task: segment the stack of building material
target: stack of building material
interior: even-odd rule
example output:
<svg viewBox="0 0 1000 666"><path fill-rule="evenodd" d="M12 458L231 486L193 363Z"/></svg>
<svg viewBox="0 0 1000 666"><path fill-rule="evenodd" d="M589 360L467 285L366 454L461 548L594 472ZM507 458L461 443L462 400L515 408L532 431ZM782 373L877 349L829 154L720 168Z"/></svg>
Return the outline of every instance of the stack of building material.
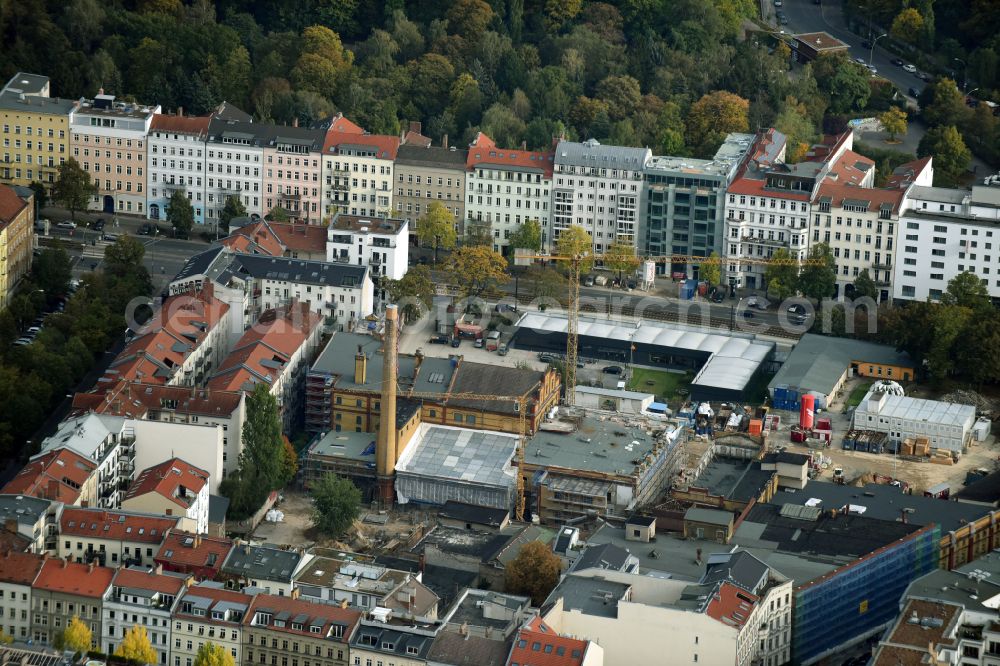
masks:
<svg viewBox="0 0 1000 666"><path fill-rule="evenodd" d="M915 445L913 439L907 438L903 441L900 453L903 455L913 456L914 454Z"/></svg>
<svg viewBox="0 0 1000 666"><path fill-rule="evenodd" d="M927 437L920 436L913 439L914 447L913 455L920 456L927 456L930 452L930 443Z"/></svg>
<svg viewBox="0 0 1000 666"><path fill-rule="evenodd" d="M953 465L954 463L952 455L950 451L942 449L936 449L930 456L930 462L937 464L948 465Z"/></svg>

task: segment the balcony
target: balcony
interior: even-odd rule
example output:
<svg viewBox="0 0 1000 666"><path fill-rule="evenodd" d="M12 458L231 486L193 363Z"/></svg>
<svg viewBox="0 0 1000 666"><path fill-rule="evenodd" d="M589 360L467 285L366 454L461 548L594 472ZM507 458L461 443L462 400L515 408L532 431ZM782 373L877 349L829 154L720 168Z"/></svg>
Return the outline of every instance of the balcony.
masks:
<svg viewBox="0 0 1000 666"><path fill-rule="evenodd" d="M276 196L279 201L288 201L297 202L301 200L302 196L300 193L278 193Z"/></svg>
<svg viewBox="0 0 1000 666"><path fill-rule="evenodd" d="M747 235L740 238L740 243L751 243L777 247L786 247L787 245L786 241Z"/></svg>

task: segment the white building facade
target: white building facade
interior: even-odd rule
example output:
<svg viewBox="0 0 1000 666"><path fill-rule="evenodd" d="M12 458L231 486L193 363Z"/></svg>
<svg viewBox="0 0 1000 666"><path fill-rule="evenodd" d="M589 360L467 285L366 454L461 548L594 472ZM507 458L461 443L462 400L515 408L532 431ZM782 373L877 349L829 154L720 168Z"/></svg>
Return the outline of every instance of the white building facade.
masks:
<svg viewBox="0 0 1000 666"><path fill-rule="evenodd" d="M251 122L224 119L216 117L210 122L206 150L206 223L213 225L218 223L227 200L231 196L238 197L246 210L246 215L262 217L267 211L263 208L263 164L264 141Z"/></svg>
<svg viewBox="0 0 1000 666"><path fill-rule="evenodd" d="M42 566L42 556L33 553L9 552L0 555L0 629L15 640L26 641L30 638L31 621L29 615L31 611L32 583L37 576Z"/></svg>
<svg viewBox="0 0 1000 666"><path fill-rule="evenodd" d="M400 139L391 136L361 134L331 130L326 133L323 149L323 177L322 200L324 217L333 216L336 211L359 216L389 216L393 211L393 170Z"/></svg>
<svg viewBox="0 0 1000 666"><path fill-rule="evenodd" d="M193 208L195 224L203 224L205 220L205 174L206 144L209 122L209 117L188 117L156 114L152 121L147 140L147 200L146 217L155 220L166 219L169 200L175 190L181 190L186 194Z"/></svg>
<svg viewBox="0 0 1000 666"><path fill-rule="evenodd" d="M102 606L102 635L98 641L105 654L112 654L122 642L126 632L134 626L141 626L145 629L151 645L158 657L157 664L167 665L170 651L171 625L171 614L176 606L179 595L185 587L185 577L175 574L170 576L144 567L139 569L122 569L116 574L111 586L104 595Z"/></svg>
<svg viewBox="0 0 1000 666"><path fill-rule="evenodd" d="M405 220L386 218L365 218L337 213L333 218L327 230L327 261L370 267L372 277L382 276L395 280L401 279L408 269L409 225Z"/></svg>
<svg viewBox="0 0 1000 666"><path fill-rule="evenodd" d="M572 225L583 227L593 237L595 253L603 253L618 241L637 248L640 238L640 223L644 185L644 170L652 157L650 149L600 145L594 138L582 143L560 141L555 150L552 195L552 224L550 237L554 243L560 232Z"/></svg>
<svg viewBox="0 0 1000 666"><path fill-rule="evenodd" d="M900 219L899 237L893 285L893 297L906 300L939 300L951 279L963 272L971 272L980 278L992 299L1000 298L1000 177L990 177L986 182L972 186L972 191L929 187L914 187L909 190Z"/></svg>

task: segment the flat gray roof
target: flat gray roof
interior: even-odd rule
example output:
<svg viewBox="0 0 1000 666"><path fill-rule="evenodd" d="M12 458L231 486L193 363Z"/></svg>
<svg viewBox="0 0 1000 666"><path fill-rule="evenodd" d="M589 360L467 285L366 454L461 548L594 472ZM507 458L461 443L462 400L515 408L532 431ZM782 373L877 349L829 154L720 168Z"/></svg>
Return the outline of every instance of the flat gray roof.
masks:
<svg viewBox="0 0 1000 666"><path fill-rule="evenodd" d="M59 115L66 115L78 105L77 101L62 98L44 97L38 95L22 94L8 90L0 93L0 108L16 111L45 113Z"/></svg>
<svg viewBox="0 0 1000 666"><path fill-rule="evenodd" d="M908 198L912 200L925 200L951 204L962 204L966 202L971 195L970 190L952 188L948 188L925 186L913 186L910 190Z"/></svg>
<svg viewBox="0 0 1000 666"><path fill-rule="evenodd" d="M49 84L50 80L48 76L41 75L23 72L17 72L6 84L5 89L16 89L26 94L37 95L43 92Z"/></svg>
<svg viewBox="0 0 1000 666"><path fill-rule="evenodd" d="M958 604L969 610L992 615L996 613L995 600L1000 594L1000 551L994 550L951 571L937 569L912 582L906 592L905 596Z"/></svg>
<svg viewBox="0 0 1000 666"><path fill-rule="evenodd" d="M855 410L855 417L862 415L876 415L887 418L894 418L909 421L917 421L940 425L959 427L971 427L976 417L976 408L971 405L953 403L885 394L881 394L878 408L874 410L868 400L874 395L870 390Z"/></svg>
<svg viewBox="0 0 1000 666"><path fill-rule="evenodd" d="M588 615L611 618L617 618L617 603L625 597L631 586L627 584L608 580L598 577L593 578L570 574L564 577L557 587L551 592L544 605L562 598L564 611L578 611Z"/></svg>
<svg viewBox="0 0 1000 666"><path fill-rule="evenodd" d="M683 520L723 526L729 526L735 519L733 514L729 512L720 510L697 507L691 507L685 513Z"/></svg>
<svg viewBox="0 0 1000 666"><path fill-rule="evenodd" d="M1 494L0 499L0 519L16 519L18 523L33 525L43 515L47 512L52 503L48 500L24 495Z"/></svg>
<svg viewBox="0 0 1000 666"><path fill-rule="evenodd" d="M652 155L650 148L639 148L609 145L603 145L592 138L584 142L560 141L557 145L555 151L555 164L614 169L641 170Z"/></svg>
<svg viewBox="0 0 1000 666"><path fill-rule="evenodd" d="M479 485L507 486L515 480L511 461L515 453L518 439L516 435L489 431L462 429L447 426L421 424L418 431L401 456L396 465L397 472L454 480Z"/></svg>
<svg viewBox="0 0 1000 666"><path fill-rule="evenodd" d="M312 443L308 449L308 455L315 456L322 456L374 463L375 459L374 444L377 437L377 433L343 431L339 432L330 431ZM365 452L371 447L370 453Z"/></svg>
<svg viewBox="0 0 1000 666"><path fill-rule="evenodd" d="M871 342L806 333L795 346L778 372L768 385L770 391L779 386L794 388L805 391L815 391L827 396L853 362L880 364L914 368L915 364L906 352L900 352L889 346Z"/></svg>

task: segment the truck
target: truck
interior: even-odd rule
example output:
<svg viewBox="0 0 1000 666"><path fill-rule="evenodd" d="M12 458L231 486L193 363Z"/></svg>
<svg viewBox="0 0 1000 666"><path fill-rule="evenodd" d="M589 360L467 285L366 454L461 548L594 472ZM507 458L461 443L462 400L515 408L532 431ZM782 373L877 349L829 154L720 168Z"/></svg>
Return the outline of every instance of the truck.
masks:
<svg viewBox="0 0 1000 666"><path fill-rule="evenodd" d="M491 331L487 336L485 346L487 351L495 351L499 348L501 333L498 331Z"/></svg>
<svg viewBox="0 0 1000 666"><path fill-rule="evenodd" d="M598 286L605 286L607 283L607 279L604 275L599 275L594 277L594 283Z"/></svg>

